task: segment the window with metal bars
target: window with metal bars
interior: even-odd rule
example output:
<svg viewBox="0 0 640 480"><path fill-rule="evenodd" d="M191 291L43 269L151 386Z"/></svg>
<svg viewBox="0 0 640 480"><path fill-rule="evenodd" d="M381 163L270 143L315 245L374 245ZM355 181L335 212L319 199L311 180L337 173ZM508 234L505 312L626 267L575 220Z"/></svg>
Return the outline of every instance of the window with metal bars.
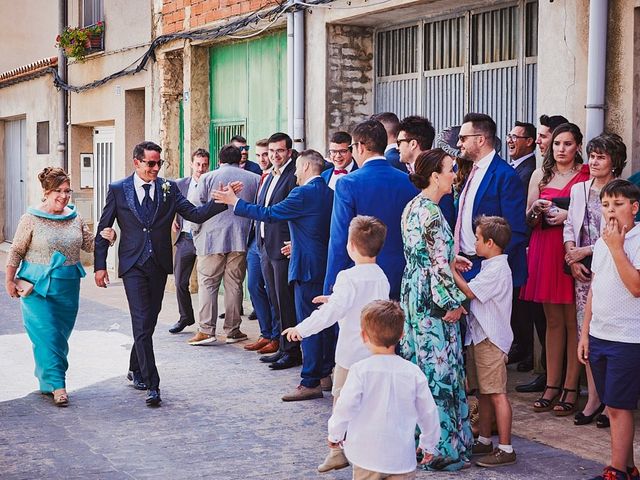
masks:
<svg viewBox="0 0 640 480"><path fill-rule="evenodd" d="M465 17L458 17L435 21L424 24L424 70L436 70L460 67L464 66L465 58Z"/></svg>
<svg viewBox="0 0 640 480"><path fill-rule="evenodd" d="M418 71L418 54L417 56L418 28L417 24L392 30L379 32L377 39L377 71L379 76L385 76L415 73Z"/></svg>
<svg viewBox="0 0 640 480"><path fill-rule="evenodd" d="M471 56L473 65L484 64L517 59L518 36L517 29L518 22L517 5L473 14L471 20Z"/></svg>

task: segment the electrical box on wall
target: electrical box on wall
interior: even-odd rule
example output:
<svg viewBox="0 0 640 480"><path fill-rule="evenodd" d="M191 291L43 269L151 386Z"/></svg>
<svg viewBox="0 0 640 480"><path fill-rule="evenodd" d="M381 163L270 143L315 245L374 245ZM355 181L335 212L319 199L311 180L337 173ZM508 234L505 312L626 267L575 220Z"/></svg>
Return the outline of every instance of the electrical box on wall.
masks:
<svg viewBox="0 0 640 480"><path fill-rule="evenodd" d="M80 153L80 185L82 189L94 188L94 174L93 153Z"/></svg>

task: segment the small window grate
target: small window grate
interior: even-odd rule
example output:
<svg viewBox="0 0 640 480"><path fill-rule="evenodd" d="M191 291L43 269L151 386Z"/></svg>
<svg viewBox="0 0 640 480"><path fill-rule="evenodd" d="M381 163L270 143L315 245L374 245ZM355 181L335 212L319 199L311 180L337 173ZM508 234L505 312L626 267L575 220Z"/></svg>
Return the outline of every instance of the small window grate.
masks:
<svg viewBox="0 0 640 480"><path fill-rule="evenodd" d="M473 14L471 24L472 65L498 62L516 59L518 42L517 27L518 22L517 11L517 6L514 6Z"/></svg>
<svg viewBox="0 0 640 480"><path fill-rule="evenodd" d="M461 67L464 65L465 57L465 17L457 17L448 19L425 23L424 28L424 69L428 71Z"/></svg>
<svg viewBox="0 0 640 480"><path fill-rule="evenodd" d="M378 76L386 76L416 73L418 69L417 38L418 26L416 25L380 32L379 31L377 39L377 68Z"/></svg>
<svg viewBox="0 0 640 480"><path fill-rule="evenodd" d="M221 148L225 145L230 142L231 138L237 135L246 136L245 131L245 121L231 121L227 122L221 121L212 123L211 148L211 169L217 168L218 164L218 155Z"/></svg>

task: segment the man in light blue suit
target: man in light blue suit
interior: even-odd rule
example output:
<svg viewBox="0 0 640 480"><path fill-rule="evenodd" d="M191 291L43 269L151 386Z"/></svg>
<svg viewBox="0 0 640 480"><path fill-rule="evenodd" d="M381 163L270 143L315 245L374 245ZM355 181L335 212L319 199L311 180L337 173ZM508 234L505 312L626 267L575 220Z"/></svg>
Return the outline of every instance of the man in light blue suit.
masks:
<svg viewBox="0 0 640 480"><path fill-rule="evenodd" d="M297 159L295 175L299 186L293 189L286 198L278 203L268 207L252 204L238 198L231 189L214 192L214 199L232 206L236 215L250 218L267 223L288 221L291 237L291 251L288 277L294 288L296 315L298 323L307 318L315 308L312 299L322 294L327 261L327 253L333 193L320 176L324 165L324 160L321 154L313 150L304 150ZM285 401L297 401L322 397L321 379L330 375L334 362L336 332L335 328L331 327L318 334L302 339L303 362L300 385L291 393L281 397Z"/></svg>
<svg viewBox="0 0 640 480"><path fill-rule="evenodd" d="M488 115L477 113L469 113L464 118L463 124L460 129L458 145L462 158L474 162L472 170L460 195L457 219L454 232L454 238L457 250L472 262L472 269L462 274L467 281L475 277L479 271L482 258L476 254L474 221L479 215L498 216L507 219L512 231L512 238L505 251L512 271L515 298L519 293L519 288L525 283L527 276L526 254L527 232L525 217L526 199L525 190L516 171L496 153L494 147L496 124Z"/></svg>
<svg viewBox="0 0 640 480"><path fill-rule="evenodd" d="M331 294L337 273L353 265L346 251L349 223L356 215L369 215L380 219L387 227L387 239L376 261L385 273L390 283L390 298L399 299L401 281L405 265L400 223L402 213L406 205L419 192L409 181L408 175L391 166L383 155L387 140L387 134L382 124L375 120L368 120L357 125L352 133L353 141L352 147L354 157L360 168L339 180L336 185L331 225L327 271L324 287L325 294Z"/></svg>

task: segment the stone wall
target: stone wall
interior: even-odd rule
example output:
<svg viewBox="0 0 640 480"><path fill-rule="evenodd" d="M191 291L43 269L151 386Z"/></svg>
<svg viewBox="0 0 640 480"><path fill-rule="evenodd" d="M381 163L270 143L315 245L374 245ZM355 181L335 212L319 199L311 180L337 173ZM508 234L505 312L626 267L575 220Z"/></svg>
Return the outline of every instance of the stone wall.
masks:
<svg viewBox="0 0 640 480"><path fill-rule="evenodd" d="M373 57L373 29L368 27L328 24L327 29L327 81L326 85L327 131L329 136L336 131L341 130L350 131L356 124L370 116L373 112L373 88L374 80Z"/></svg>
<svg viewBox="0 0 640 480"><path fill-rule="evenodd" d="M161 103L160 108L161 112L160 143L163 147L163 158L165 162L165 177L170 178L179 178L179 103L183 90L183 50L164 53L159 59L159 63L161 84L160 89Z"/></svg>

